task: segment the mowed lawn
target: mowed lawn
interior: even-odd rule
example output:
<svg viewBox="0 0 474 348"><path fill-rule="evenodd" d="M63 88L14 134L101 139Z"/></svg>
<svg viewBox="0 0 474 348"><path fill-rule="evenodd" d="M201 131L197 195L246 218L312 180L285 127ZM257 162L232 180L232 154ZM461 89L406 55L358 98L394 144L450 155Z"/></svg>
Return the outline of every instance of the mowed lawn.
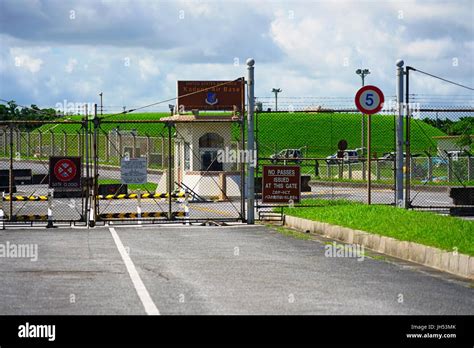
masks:
<svg viewBox="0 0 474 348"><path fill-rule="evenodd" d="M415 242L449 251L455 251L474 256L474 222L450 216L443 216L428 212L408 210L382 205L368 205L361 203L344 200L303 200L301 205L307 205L311 207L283 208L285 214L312 220L334 224L394 238L399 240Z"/></svg>
<svg viewBox="0 0 474 348"><path fill-rule="evenodd" d="M347 140L349 149L361 148L361 115L346 113L311 113L297 112L295 113L262 113L257 115L257 129L261 156L268 156L276 151L287 148L303 148L303 154L306 150L306 157L325 157L336 152L338 142L343 139ZM372 115L372 150L380 157L384 153L394 151L394 115ZM445 135L442 131L420 120L411 119L412 153L421 153L425 151L436 152L436 141L431 137Z"/></svg>
<svg viewBox="0 0 474 348"><path fill-rule="evenodd" d="M256 126L260 157L267 157L277 151L288 148L303 148L303 153L308 157L325 157L336 152L339 140L346 139L350 150L361 146L361 115L345 113L314 113L296 112L294 113L260 113L256 115ZM118 127L122 130L130 130L135 129L139 135L147 135L156 137L167 134L163 123L134 123L135 120L158 120L169 115L169 113L130 113L130 114L110 116L104 115L104 120L108 122L118 120L129 120L131 123L103 123L100 131L106 133ZM394 151L394 117L389 115L373 115L372 120L372 150L380 157L386 152ZM436 152L436 141L431 137L445 134L441 131L419 120L412 120L412 152L421 154L425 151ZM45 134L43 138L46 145L49 131L56 133L65 133L75 134L82 127L78 124L61 124L51 125L47 124L37 129ZM240 134L239 127L233 125L233 139L238 141ZM70 120L80 121L81 116L68 116Z"/></svg>

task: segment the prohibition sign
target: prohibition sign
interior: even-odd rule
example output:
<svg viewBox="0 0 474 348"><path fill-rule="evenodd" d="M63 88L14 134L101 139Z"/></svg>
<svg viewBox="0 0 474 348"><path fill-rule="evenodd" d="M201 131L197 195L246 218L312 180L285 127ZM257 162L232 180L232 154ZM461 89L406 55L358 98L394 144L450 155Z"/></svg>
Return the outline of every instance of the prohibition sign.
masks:
<svg viewBox="0 0 474 348"><path fill-rule="evenodd" d="M56 178L61 181L64 182L70 181L75 178L77 171L77 170L76 166L74 162L68 159L62 159L58 161L54 167L54 173Z"/></svg>
<svg viewBox="0 0 474 348"><path fill-rule="evenodd" d="M378 112L382 109L384 101L384 96L382 91L376 86L369 85L365 86L358 90L355 97L355 103L358 110L365 114L374 114Z"/></svg>

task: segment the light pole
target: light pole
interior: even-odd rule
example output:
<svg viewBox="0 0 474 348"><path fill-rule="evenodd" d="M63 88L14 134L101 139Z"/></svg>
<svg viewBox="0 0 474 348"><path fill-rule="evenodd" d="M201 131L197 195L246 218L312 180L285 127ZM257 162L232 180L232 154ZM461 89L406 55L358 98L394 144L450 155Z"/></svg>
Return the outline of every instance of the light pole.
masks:
<svg viewBox="0 0 474 348"><path fill-rule="evenodd" d="M362 115L361 122L361 145L362 155L364 158L365 154L364 146L365 142L365 117L366 116ZM365 84L365 76L371 73L369 69L357 69L355 73L361 76L362 84L362 88ZM363 179L365 179L365 169L364 167L362 171Z"/></svg>
<svg viewBox="0 0 474 348"><path fill-rule="evenodd" d="M272 91L275 95L275 111L278 111L277 104L277 97L278 93L282 92L283 91L279 88L273 88Z"/></svg>
<svg viewBox="0 0 474 348"><path fill-rule="evenodd" d="M103 111L103 92L101 92L100 94L99 92L100 100L100 114L102 117Z"/></svg>

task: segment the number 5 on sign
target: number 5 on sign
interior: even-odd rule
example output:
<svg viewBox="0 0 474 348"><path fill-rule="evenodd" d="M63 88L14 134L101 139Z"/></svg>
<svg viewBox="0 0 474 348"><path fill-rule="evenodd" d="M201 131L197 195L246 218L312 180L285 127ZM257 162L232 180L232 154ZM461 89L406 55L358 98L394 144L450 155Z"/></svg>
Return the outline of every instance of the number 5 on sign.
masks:
<svg viewBox="0 0 474 348"><path fill-rule="evenodd" d="M357 109L363 113L368 115L370 114L374 114L378 112L382 109L384 101L384 96L382 92L378 87L369 85L361 88L356 94L355 98L355 102Z"/></svg>

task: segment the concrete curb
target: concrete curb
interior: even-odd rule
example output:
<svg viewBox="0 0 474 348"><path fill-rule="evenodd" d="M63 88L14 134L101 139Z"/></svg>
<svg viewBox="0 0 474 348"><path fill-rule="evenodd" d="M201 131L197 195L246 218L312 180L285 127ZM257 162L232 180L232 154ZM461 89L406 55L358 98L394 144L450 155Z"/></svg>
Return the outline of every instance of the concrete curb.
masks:
<svg viewBox="0 0 474 348"><path fill-rule="evenodd" d="M358 244L375 251L381 253L427 266L465 278L474 280L474 258L468 255L447 251L413 242L401 241L396 239L336 225L285 215L283 225L300 230L318 234L350 244Z"/></svg>

